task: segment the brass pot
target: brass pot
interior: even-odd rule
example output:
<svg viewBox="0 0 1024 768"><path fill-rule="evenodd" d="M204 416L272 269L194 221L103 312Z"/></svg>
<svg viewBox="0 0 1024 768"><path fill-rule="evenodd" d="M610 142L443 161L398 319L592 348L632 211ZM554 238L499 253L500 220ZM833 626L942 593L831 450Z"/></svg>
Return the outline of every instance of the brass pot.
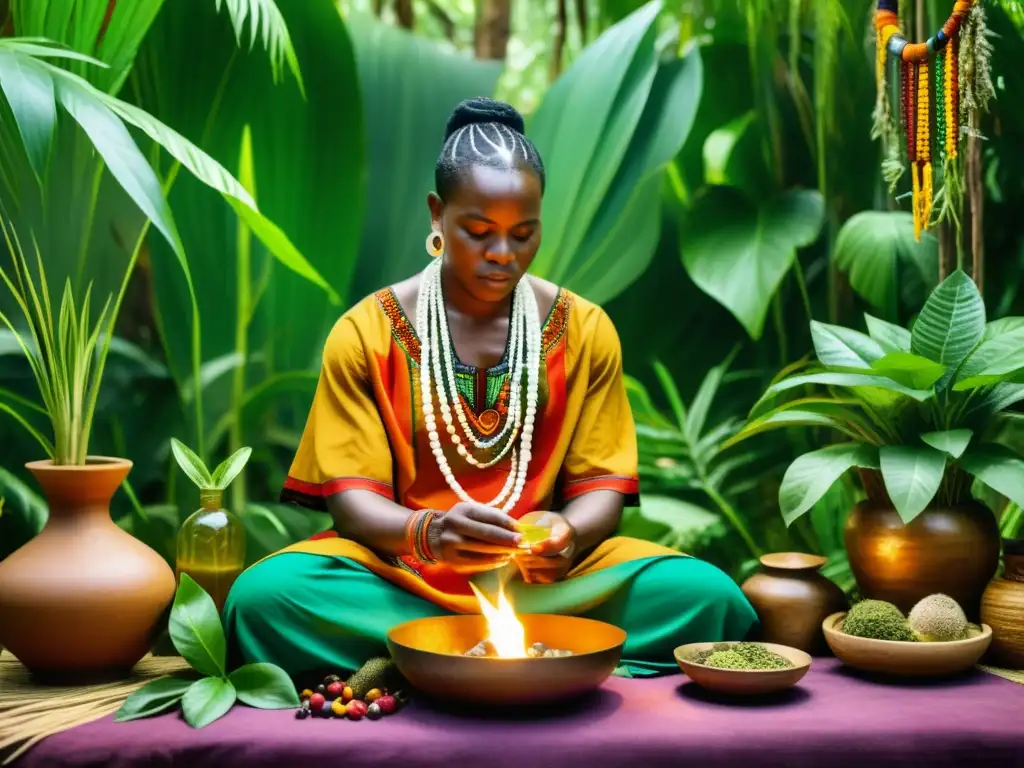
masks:
<svg viewBox="0 0 1024 768"><path fill-rule="evenodd" d="M1024 539L1006 541L1004 545L1004 574L990 583L983 596L981 606L981 620L992 627L993 635L990 651L993 663L1013 669L1024 669Z"/></svg>
<svg viewBox="0 0 1024 768"><path fill-rule="evenodd" d="M841 589L818 571L828 561L822 556L792 552L767 554L760 558L762 569L744 582L741 589L758 614L761 627L760 639L765 642L792 647L813 655L824 653L826 646L821 623L831 614L846 610L848 603Z"/></svg>
<svg viewBox="0 0 1024 768"><path fill-rule="evenodd" d="M91 456L85 465L55 465L49 460L26 464L39 483L50 508L49 519L41 533L0 563L0 642L40 679L60 681L94 679L115 679L126 674L148 652L161 619L175 594L175 574L159 554L117 526L110 517L109 503L133 464L128 460Z"/></svg>
<svg viewBox="0 0 1024 768"><path fill-rule="evenodd" d="M869 500L858 503L850 514L845 527L845 543L852 571L864 597L888 601L907 613L920 599L934 593L943 593L957 600L971 621L979 621L981 597L998 566L1000 538L995 516L986 506L974 501L947 508L925 510L909 524L904 524L894 508L877 505Z"/></svg>

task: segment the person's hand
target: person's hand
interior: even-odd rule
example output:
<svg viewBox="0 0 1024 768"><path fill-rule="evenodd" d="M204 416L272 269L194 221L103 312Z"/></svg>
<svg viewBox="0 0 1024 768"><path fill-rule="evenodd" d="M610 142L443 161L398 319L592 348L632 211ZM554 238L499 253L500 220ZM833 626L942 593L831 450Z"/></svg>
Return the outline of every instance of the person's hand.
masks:
<svg viewBox="0 0 1024 768"><path fill-rule="evenodd" d="M544 517L543 524L550 526L550 536L515 557L525 583L547 584L562 580L571 568L575 545L575 529L562 515L550 513Z"/></svg>
<svg viewBox="0 0 1024 768"><path fill-rule="evenodd" d="M434 557L461 573L475 573L494 569L505 564L518 552L522 537L516 530L515 520L497 509L480 504L461 502L454 506L446 513L435 518L428 535L428 541Z"/></svg>

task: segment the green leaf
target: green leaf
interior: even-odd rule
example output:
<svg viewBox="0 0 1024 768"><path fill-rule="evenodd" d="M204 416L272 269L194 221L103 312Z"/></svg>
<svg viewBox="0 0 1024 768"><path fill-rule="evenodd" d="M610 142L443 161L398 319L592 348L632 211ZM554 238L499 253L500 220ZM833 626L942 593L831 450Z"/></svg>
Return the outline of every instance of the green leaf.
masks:
<svg viewBox="0 0 1024 768"><path fill-rule="evenodd" d="M785 408L772 411L752 421L733 437L723 444L723 449L755 435L776 429L803 426L822 427L834 429L847 436L858 440L862 439L862 435L853 429L839 417L820 410L793 408ZM837 405L836 411L846 411Z"/></svg>
<svg viewBox="0 0 1024 768"><path fill-rule="evenodd" d="M259 37L268 54L275 82L279 80L284 65L286 64L295 78L300 91L304 93L304 86L297 56L291 41L288 28L283 17L274 0L215 0L218 13L223 5L227 10L240 47L247 20L250 27L250 51Z"/></svg>
<svg viewBox="0 0 1024 768"><path fill-rule="evenodd" d="M97 59L72 49L62 44L45 38L32 37L0 38L0 52L9 52L37 58L51 58L81 61L103 68L107 68L107 64Z"/></svg>
<svg viewBox="0 0 1024 768"><path fill-rule="evenodd" d="M963 271L958 269L943 281L931 294L913 326L911 351L955 370L967 357L982 338L985 328L985 306L976 285Z"/></svg>
<svg viewBox="0 0 1024 768"><path fill-rule="evenodd" d="M179 703L187 690L193 685L194 681L175 677L165 677L154 680L132 693L114 716L114 722L123 722L155 715L174 707Z"/></svg>
<svg viewBox="0 0 1024 768"><path fill-rule="evenodd" d="M984 341L1006 334L1015 332L1024 329L1024 317L1006 317L990 321L986 325L983 340Z"/></svg>
<svg viewBox="0 0 1024 768"><path fill-rule="evenodd" d="M1019 372L1024 366L1024 326L996 334L981 342L959 368L954 386L954 390L964 390L995 383L1006 377Z"/></svg>
<svg viewBox="0 0 1024 768"><path fill-rule="evenodd" d="M857 391L868 388L878 389L907 396L921 403L934 395L930 391L913 389L889 378L867 374L826 371L792 376L782 380L768 388L762 397L761 402L781 392L811 384L848 387Z"/></svg>
<svg viewBox="0 0 1024 768"><path fill-rule="evenodd" d="M299 706L299 700L294 683L285 671L276 665L268 663L251 663L238 668L230 674L229 679L236 691L238 700L249 706L264 709L282 709Z"/></svg>
<svg viewBox="0 0 1024 768"><path fill-rule="evenodd" d="M30 58L16 56L5 52L0 47L0 86L12 111L33 169L40 180L45 174L57 118L56 104L53 80L47 71Z"/></svg>
<svg viewBox="0 0 1024 768"><path fill-rule="evenodd" d="M671 497L653 494L644 494L636 516L653 526L659 542L676 550L685 551L690 549L713 532L720 528L722 523L720 516L692 503Z"/></svg>
<svg viewBox="0 0 1024 768"><path fill-rule="evenodd" d="M247 534L246 557L247 565L285 547L330 529L334 523L330 515L299 508L292 504L271 504L248 504L240 515Z"/></svg>
<svg viewBox="0 0 1024 768"><path fill-rule="evenodd" d="M813 320L810 324L813 344L819 361L827 367L840 368L871 368L873 363L885 354L883 348L874 340L868 336L857 331L840 326L828 324Z"/></svg>
<svg viewBox="0 0 1024 768"><path fill-rule="evenodd" d="M1017 504L1024 507L1024 462L1017 453L1004 446L997 444L975 445L961 457L960 464L963 469L987 486Z"/></svg>
<svg viewBox="0 0 1024 768"><path fill-rule="evenodd" d="M181 701L182 709L186 722L196 728L204 727L218 719L228 712L236 702L236 690L230 681L221 677L206 677L194 682L185 693Z"/></svg>
<svg viewBox="0 0 1024 768"><path fill-rule="evenodd" d="M923 433L920 438L927 444L957 459L961 457L971 440L973 433L971 429L955 429L951 430Z"/></svg>
<svg viewBox="0 0 1024 768"><path fill-rule="evenodd" d="M917 390L928 390L945 375L947 369L941 364L908 352L891 352L872 363L871 368L876 371L904 385Z"/></svg>
<svg viewBox="0 0 1024 768"><path fill-rule="evenodd" d="M888 352L910 352L912 340L911 332L902 327L874 317L865 312L865 318L869 335L876 341Z"/></svg>
<svg viewBox="0 0 1024 768"><path fill-rule="evenodd" d="M214 471L212 477L213 487L219 489L226 489L230 483L234 480L244 467L251 455L252 451L252 447L244 447L239 449L218 466Z"/></svg>
<svg viewBox="0 0 1024 768"><path fill-rule="evenodd" d="M46 502L40 495L11 472L0 466L0 498L5 499L4 513L0 518L0 560L19 548L41 532L49 518L49 508Z"/></svg>
<svg viewBox="0 0 1024 768"><path fill-rule="evenodd" d="M926 447L896 445L892 446L882 446L879 450L880 465L887 492L904 523L909 523L919 515L933 499L943 479L947 456L945 452Z"/></svg>
<svg viewBox="0 0 1024 768"><path fill-rule="evenodd" d="M1024 400L1024 384L1000 383L983 393L968 410L967 415L975 415L979 414L983 417L991 417L1001 412L1020 401Z"/></svg>
<svg viewBox="0 0 1024 768"><path fill-rule="evenodd" d="M909 268L923 276L936 274L938 259L938 241L931 233L924 233L919 241L915 240L912 214L905 212L861 211L852 216L844 223L837 236L833 258L838 268L847 274L853 290L876 308L892 311L897 307L900 268Z"/></svg>
<svg viewBox="0 0 1024 768"><path fill-rule="evenodd" d="M808 246L816 240L824 218L824 202L817 191L799 190L789 191L757 206L736 189L714 187L698 198L688 216L685 231L680 239L683 263L696 285L730 311L744 327L752 339L760 339L771 301L783 278L793 265L798 248Z"/></svg>
<svg viewBox="0 0 1024 768"><path fill-rule="evenodd" d="M211 597L186 573L182 573L170 616L170 635L175 648L194 669L205 675L225 675L226 653L226 640L218 611Z"/></svg>
<svg viewBox="0 0 1024 768"><path fill-rule="evenodd" d="M210 489L216 487L213 478L202 459L198 456L188 447L175 438L171 438L171 448L177 463L182 470L199 489Z"/></svg>
<svg viewBox="0 0 1024 768"><path fill-rule="evenodd" d="M842 443L813 451L799 457L788 467L780 486L779 501L784 521L788 526L814 506L844 473L854 467L878 469L878 448L868 445L853 443Z"/></svg>

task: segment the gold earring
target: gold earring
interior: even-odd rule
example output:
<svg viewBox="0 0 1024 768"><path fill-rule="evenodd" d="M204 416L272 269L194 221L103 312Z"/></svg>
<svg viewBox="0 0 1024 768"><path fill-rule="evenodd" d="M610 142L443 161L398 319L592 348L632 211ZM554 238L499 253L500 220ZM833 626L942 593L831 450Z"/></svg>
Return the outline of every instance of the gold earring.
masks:
<svg viewBox="0 0 1024 768"><path fill-rule="evenodd" d="M426 242L426 251L433 257L438 257L443 254L444 240L442 233L433 230L428 236Z"/></svg>

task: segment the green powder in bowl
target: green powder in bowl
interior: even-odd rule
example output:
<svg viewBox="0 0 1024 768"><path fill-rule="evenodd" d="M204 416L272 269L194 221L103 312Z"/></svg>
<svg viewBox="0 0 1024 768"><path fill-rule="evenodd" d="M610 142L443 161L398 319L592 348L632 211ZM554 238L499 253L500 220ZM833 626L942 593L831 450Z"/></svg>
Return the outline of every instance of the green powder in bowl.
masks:
<svg viewBox="0 0 1024 768"><path fill-rule="evenodd" d="M699 652L692 658L693 662L701 665L724 669L749 670L767 670L793 668L793 664L787 659L769 650L763 644L742 642L732 645L718 643L711 649Z"/></svg>

